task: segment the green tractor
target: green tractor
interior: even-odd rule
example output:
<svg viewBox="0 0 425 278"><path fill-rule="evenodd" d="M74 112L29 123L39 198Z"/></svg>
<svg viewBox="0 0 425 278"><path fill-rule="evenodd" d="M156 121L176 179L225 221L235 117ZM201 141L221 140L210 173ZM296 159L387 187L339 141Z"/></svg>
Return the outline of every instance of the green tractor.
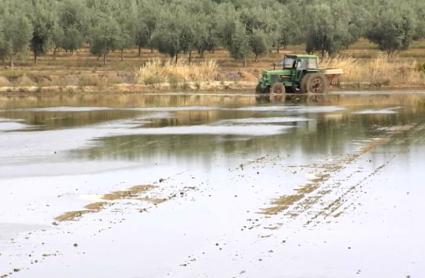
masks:
<svg viewBox="0 0 425 278"><path fill-rule="evenodd" d="M341 69L320 69L318 56L313 55L285 55L283 61L278 65L283 67L276 70L276 63L274 70L268 70L263 72L256 88L256 93L264 93L283 94L288 91L294 93L310 93L321 94L325 93L330 85L336 85L338 82L338 77L343 73Z"/></svg>

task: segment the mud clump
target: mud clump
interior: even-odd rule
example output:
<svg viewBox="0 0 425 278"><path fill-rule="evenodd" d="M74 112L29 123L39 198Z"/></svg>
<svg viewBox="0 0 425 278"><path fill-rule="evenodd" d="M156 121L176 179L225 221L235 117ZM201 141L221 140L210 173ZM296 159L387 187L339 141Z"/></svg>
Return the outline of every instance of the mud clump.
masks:
<svg viewBox="0 0 425 278"><path fill-rule="evenodd" d="M107 194L103 195L102 199L111 201L125 199L133 198L140 194L153 189L156 186L152 185L141 185L137 186L134 186L126 190L112 192Z"/></svg>
<svg viewBox="0 0 425 278"><path fill-rule="evenodd" d="M169 200L166 198L157 198L149 197L139 198L140 201L144 201L154 205L158 205L167 201Z"/></svg>
<svg viewBox="0 0 425 278"><path fill-rule="evenodd" d="M35 86L36 84L31 78L26 75L22 75L22 76L17 78L15 82L15 85L20 86Z"/></svg>
<svg viewBox="0 0 425 278"><path fill-rule="evenodd" d="M100 212L108 206L112 205L112 203L106 201L113 201L127 199L133 199L142 193L149 191L157 186L151 185L138 185L121 191L116 191L106 194L102 196L103 201L88 204L84 208L84 210L65 212L65 213L55 218L55 220L59 222L74 221L80 218L86 214ZM142 199L156 205L166 201L168 199L151 198Z"/></svg>
<svg viewBox="0 0 425 278"><path fill-rule="evenodd" d="M79 211L73 211L67 212L55 218L56 221L63 222L70 221L74 221L79 218L86 214L92 212L89 210L83 210Z"/></svg>
<svg viewBox="0 0 425 278"><path fill-rule="evenodd" d="M271 207L263 209L261 213L268 215L274 215L279 213L289 208L290 206L299 201L304 197L304 194L296 194L294 195L288 195L282 196L274 200Z"/></svg>
<svg viewBox="0 0 425 278"><path fill-rule="evenodd" d="M10 81L5 77L1 76L0 77L0 87L7 87L11 85Z"/></svg>
<svg viewBox="0 0 425 278"><path fill-rule="evenodd" d="M85 206L85 210L86 209L93 211L98 212L105 208L108 204L107 202L95 202L97 203L92 203Z"/></svg>

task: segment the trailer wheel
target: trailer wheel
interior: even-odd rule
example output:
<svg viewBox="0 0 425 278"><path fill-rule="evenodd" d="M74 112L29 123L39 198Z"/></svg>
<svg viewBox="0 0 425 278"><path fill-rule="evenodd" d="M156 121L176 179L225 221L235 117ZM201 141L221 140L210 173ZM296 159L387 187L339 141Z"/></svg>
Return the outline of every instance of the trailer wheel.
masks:
<svg viewBox="0 0 425 278"><path fill-rule="evenodd" d="M326 77L322 74L318 73L309 73L311 74L306 74L301 81L301 91L304 93L308 93L323 94L327 89L327 81Z"/></svg>
<svg viewBox="0 0 425 278"><path fill-rule="evenodd" d="M273 84L270 91L273 94L285 94L285 87L282 82L277 82Z"/></svg>

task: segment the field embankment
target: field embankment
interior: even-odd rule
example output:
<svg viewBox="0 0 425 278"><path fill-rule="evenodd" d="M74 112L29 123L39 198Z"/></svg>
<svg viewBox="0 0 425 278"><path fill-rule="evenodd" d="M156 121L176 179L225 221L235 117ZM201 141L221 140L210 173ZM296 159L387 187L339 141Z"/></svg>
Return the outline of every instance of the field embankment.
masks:
<svg viewBox="0 0 425 278"><path fill-rule="evenodd" d="M257 79L263 70L272 68L274 63L279 61L285 53L303 53L303 46L293 46L278 53L274 52L261 58L256 62L249 60L245 68L240 61L236 61L230 57L227 51L219 49L202 57L194 55L192 63L188 63L186 57L182 57L176 64L163 55L147 49L142 51L142 57L138 56L137 50L131 50L126 52L122 61L118 52L111 53L107 64L103 65L102 61L90 55L87 49L83 49L73 54L62 52L57 53L54 58L51 53L40 58L37 65L32 64L30 57L22 57L13 70L6 65L0 66L0 93L31 92L109 92L189 91L206 90L254 90ZM340 79L339 89L382 89L425 88L425 55L422 44L389 58L381 53L372 45L364 41L360 41L351 48L342 52L338 57L322 59L321 67L342 68L345 74Z"/></svg>

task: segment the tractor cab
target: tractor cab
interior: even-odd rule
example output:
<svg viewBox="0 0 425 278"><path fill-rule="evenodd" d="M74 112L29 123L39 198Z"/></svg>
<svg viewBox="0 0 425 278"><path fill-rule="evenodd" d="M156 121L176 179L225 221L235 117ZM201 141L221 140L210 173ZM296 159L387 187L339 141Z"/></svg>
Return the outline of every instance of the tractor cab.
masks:
<svg viewBox="0 0 425 278"><path fill-rule="evenodd" d="M318 64L318 58L317 56L307 55L286 55L282 61L281 63L283 67L283 69L304 70L316 70L319 68Z"/></svg>

